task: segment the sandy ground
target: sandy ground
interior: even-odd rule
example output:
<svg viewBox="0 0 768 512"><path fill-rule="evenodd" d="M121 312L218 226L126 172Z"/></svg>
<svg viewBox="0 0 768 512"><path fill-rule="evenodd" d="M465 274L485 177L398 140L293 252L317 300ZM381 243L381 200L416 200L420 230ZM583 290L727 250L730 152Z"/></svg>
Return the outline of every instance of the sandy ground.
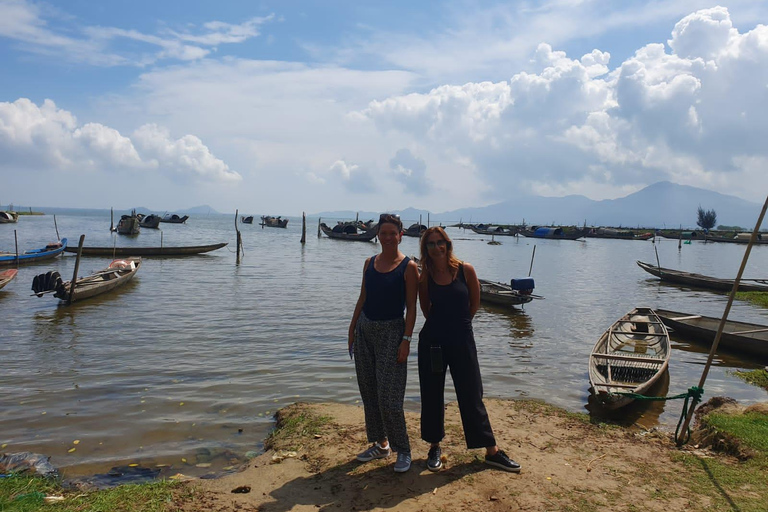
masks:
<svg viewBox="0 0 768 512"><path fill-rule="evenodd" d="M249 462L241 472L215 480L203 480L187 483L196 490L190 497L179 499L178 506L185 511L305 511L314 510L483 511L590 511L594 510L633 511L708 510L710 498L691 491L670 432L630 432L622 428L593 425L581 418L544 404L526 401L486 400L498 445L523 466L520 474L510 474L483 464L484 450L466 450L456 403L446 409L446 438L442 445L448 461L440 472L432 473L425 468L428 445L419 439L417 414L406 415L413 446L414 463L410 471L401 475L393 472L394 458L359 464L354 455L367 447L361 407L336 404L294 404L278 413L278 434L268 443L272 449ZM236 489L250 489L244 493L231 492ZM312 417L319 426L311 426Z"/></svg>

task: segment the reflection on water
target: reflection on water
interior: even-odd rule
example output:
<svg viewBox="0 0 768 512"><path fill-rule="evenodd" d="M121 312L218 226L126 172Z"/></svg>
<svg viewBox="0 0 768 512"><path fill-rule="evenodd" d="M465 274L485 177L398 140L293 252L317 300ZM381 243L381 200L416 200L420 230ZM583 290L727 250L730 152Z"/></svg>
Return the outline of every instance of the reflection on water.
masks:
<svg viewBox="0 0 768 512"><path fill-rule="evenodd" d="M667 406L667 401L659 400L635 400L626 406L615 410L610 410L603 407L600 402L590 394L586 408L589 412L591 417L600 420L609 420L627 426L636 426L645 429L658 425L660 417ZM665 371L658 380L647 392L647 396L662 397L669 395L670 375L669 371ZM679 400L670 401L670 408L680 413L683 402Z"/></svg>
<svg viewBox="0 0 768 512"><path fill-rule="evenodd" d="M226 248L192 258L145 259L137 277L117 292L68 306L55 299L30 296L33 276L52 269L70 277L74 267L73 255L27 267L0 294L0 444L7 444L6 451L34 451L52 455L52 462L70 475L102 472L124 463L167 464L171 471L194 475L223 470L261 446L277 409L298 400L360 403L353 367L346 350L347 327L358 295L363 261L380 249L375 243L348 243L315 237L310 219L306 245L299 244L301 219L292 219L286 231L241 225L245 255L236 266L235 237L231 216L192 217L185 225L164 225L160 233L146 230L131 239L108 233L109 215L58 215L59 232L73 240L85 232L87 245L159 245L161 234L165 245L200 245L229 241ZM590 239L585 242L505 238L500 245L488 245L472 233L449 227L457 256L472 263L482 278L502 282L529 273L534 246L536 293L547 298L515 309L481 306L473 324L486 396L533 397L578 412L588 406L588 356L603 330L633 307L650 306L714 316L722 314L727 296L661 285L638 268L634 260L655 261L653 243ZM691 244L678 251L676 243L657 243L662 266L720 276L735 275L744 250L727 244ZM753 362L719 353L705 386L705 397L724 394L746 402L768 399L765 391L748 385L729 373L734 368L754 368ZM677 394L698 383L707 354L702 348L675 339L664 393ZM675 428L681 406L678 402L635 403L620 412L627 422ZM34 248L53 239L52 217L24 217L17 226L20 247ZM737 300L731 315L755 323L768 323L767 312ZM418 412L420 404L414 352L411 359L405 407ZM768 261L768 247L754 249L747 273L758 277ZM107 267L110 258L83 258L80 275ZM13 231L0 229L0 250L13 248ZM418 239L407 238L400 245L405 254L418 254Z"/></svg>

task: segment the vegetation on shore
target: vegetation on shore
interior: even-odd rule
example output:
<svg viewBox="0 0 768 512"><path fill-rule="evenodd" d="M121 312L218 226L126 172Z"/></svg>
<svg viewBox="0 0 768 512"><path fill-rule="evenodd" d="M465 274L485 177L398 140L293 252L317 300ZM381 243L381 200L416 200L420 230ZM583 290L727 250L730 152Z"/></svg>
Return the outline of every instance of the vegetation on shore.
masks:
<svg viewBox="0 0 768 512"><path fill-rule="evenodd" d="M739 300L747 301L753 304L764 308L768 308L768 292L757 292L752 291L748 292L737 292L735 298Z"/></svg>
<svg viewBox="0 0 768 512"><path fill-rule="evenodd" d="M748 383L762 388L768 390L768 370L764 369L755 369L757 370L743 371L737 371L733 372L734 375L742 379Z"/></svg>

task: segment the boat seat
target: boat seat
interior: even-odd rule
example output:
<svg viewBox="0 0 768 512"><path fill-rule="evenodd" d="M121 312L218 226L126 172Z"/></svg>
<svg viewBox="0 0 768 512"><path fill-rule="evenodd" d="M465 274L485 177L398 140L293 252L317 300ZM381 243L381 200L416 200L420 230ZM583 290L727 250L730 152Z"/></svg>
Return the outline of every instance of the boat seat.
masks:
<svg viewBox="0 0 768 512"><path fill-rule="evenodd" d="M600 358L605 359L613 360L622 361L645 362L655 364L663 364L665 359L661 356L648 356L644 357L636 356L613 354L599 353L593 352L591 356Z"/></svg>

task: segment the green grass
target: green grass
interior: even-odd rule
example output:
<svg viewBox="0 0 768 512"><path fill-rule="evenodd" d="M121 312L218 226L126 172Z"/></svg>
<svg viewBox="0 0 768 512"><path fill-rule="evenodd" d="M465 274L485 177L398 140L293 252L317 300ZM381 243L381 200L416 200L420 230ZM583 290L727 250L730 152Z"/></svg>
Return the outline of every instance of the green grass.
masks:
<svg viewBox="0 0 768 512"><path fill-rule="evenodd" d="M765 308L768 308L768 292L737 292L735 297L736 299L746 301L758 306Z"/></svg>
<svg viewBox="0 0 768 512"><path fill-rule="evenodd" d="M135 511L150 512L164 512L173 509L174 491L179 490L179 483L163 481L140 485L127 485L111 489L88 492L84 492L63 490L57 481L35 477L13 475L6 478L0 478L0 511L29 512L43 509L58 512L131 512ZM61 502L45 503L45 496L61 496L66 498Z"/></svg>
<svg viewBox="0 0 768 512"><path fill-rule="evenodd" d="M270 449L299 450L301 444L312 437L321 433L323 427L331 422L332 418L328 416L317 416L304 411L300 411L292 414L290 412L284 416L278 418L278 427L270 433L264 445Z"/></svg>
<svg viewBox="0 0 768 512"><path fill-rule="evenodd" d="M748 383L754 385L761 387L764 389L768 390L768 372L764 369L755 369L757 370L743 371L734 371L732 374L742 379Z"/></svg>
<svg viewBox="0 0 768 512"><path fill-rule="evenodd" d="M751 448L761 453L761 457L768 461L768 417L764 414L756 412L749 412L742 415L733 415L719 414L714 412L706 416L706 424L711 427L728 434L736 438L742 443Z"/></svg>

